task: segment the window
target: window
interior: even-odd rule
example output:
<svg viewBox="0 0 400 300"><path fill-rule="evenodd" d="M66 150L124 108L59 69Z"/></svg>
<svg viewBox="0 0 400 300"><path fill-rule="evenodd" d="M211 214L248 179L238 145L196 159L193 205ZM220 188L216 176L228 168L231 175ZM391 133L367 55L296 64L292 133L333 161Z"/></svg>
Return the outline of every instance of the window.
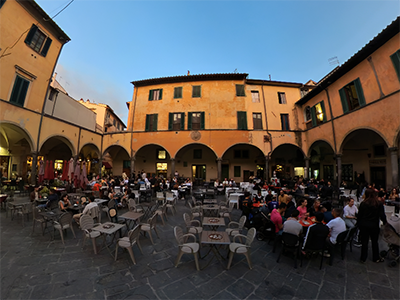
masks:
<svg viewBox="0 0 400 300"><path fill-rule="evenodd" d="M395 53L390 56L396 72L399 80L400 82L400 50L397 50Z"/></svg>
<svg viewBox="0 0 400 300"><path fill-rule="evenodd" d="M181 98L182 98L182 87L175 87L174 90L174 99Z"/></svg>
<svg viewBox="0 0 400 300"><path fill-rule="evenodd" d="M43 33L37 26L33 24L25 39L25 43L35 51L39 53L43 56L45 57L46 56L50 46L52 42L52 40Z"/></svg>
<svg viewBox="0 0 400 300"><path fill-rule="evenodd" d="M53 101L54 100L55 100L57 93L58 93L55 89L51 88L50 89L49 100Z"/></svg>
<svg viewBox="0 0 400 300"><path fill-rule="evenodd" d="M18 75L17 74L14 84L13 89L11 95L10 102L23 107L25 102L25 100L30 82L22 77Z"/></svg>
<svg viewBox="0 0 400 300"><path fill-rule="evenodd" d="M257 103L261 102L260 101L259 96L259 92L257 91L251 91L252 98L252 102Z"/></svg>
<svg viewBox="0 0 400 300"><path fill-rule="evenodd" d="M236 86L236 96L245 96L245 90L244 85L238 84Z"/></svg>
<svg viewBox="0 0 400 300"><path fill-rule="evenodd" d="M262 126L262 118L261 113L253 113L253 129L263 129Z"/></svg>
<svg viewBox="0 0 400 300"><path fill-rule="evenodd" d="M173 130L177 131L178 130L184 130L184 123L185 125L184 118L185 117L184 113L169 113L169 130Z"/></svg>
<svg viewBox="0 0 400 300"><path fill-rule="evenodd" d="M162 89L154 89L149 91L149 101L157 100L161 100L162 98Z"/></svg>
<svg viewBox="0 0 400 300"><path fill-rule="evenodd" d="M290 130L289 123L289 115L287 114L281 114L281 126L283 131L285 131Z"/></svg>
<svg viewBox="0 0 400 300"><path fill-rule="evenodd" d="M162 160L166 159L167 158L166 154L166 150L157 150L157 159Z"/></svg>
<svg viewBox="0 0 400 300"><path fill-rule="evenodd" d="M237 114L238 130L247 130L247 116L245 111L238 111Z"/></svg>
<svg viewBox="0 0 400 300"><path fill-rule="evenodd" d="M239 158L248 159L249 157L249 150L234 150L234 158Z"/></svg>
<svg viewBox="0 0 400 300"><path fill-rule="evenodd" d="M201 97L201 86L193 86L192 89L192 97L195 98Z"/></svg>
<svg viewBox="0 0 400 300"><path fill-rule="evenodd" d="M188 130L202 130L205 128L204 113L205 112L189 112L188 115Z"/></svg>
<svg viewBox="0 0 400 300"><path fill-rule="evenodd" d="M6 1L7 0L0 0L0 8L3 6Z"/></svg>
<svg viewBox="0 0 400 300"><path fill-rule="evenodd" d="M312 123L312 127L314 127L323 123L326 122L326 116L324 104L324 101L321 101L311 108L311 115Z"/></svg>
<svg viewBox="0 0 400 300"><path fill-rule="evenodd" d="M113 124L115 128L116 126L116 119L113 119Z"/></svg>
<svg viewBox="0 0 400 300"><path fill-rule="evenodd" d="M311 114L311 110L310 106L307 106L304 110L304 115L306 124L306 128L309 129L313 127Z"/></svg>
<svg viewBox="0 0 400 300"><path fill-rule="evenodd" d="M362 87L359 78L357 78L357 79L347 85L341 89L339 91L340 96L344 113L346 113L353 110L357 108L365 105L365 100Z"/></svg>
<svg viewBox="0 0 400 300"><path fill-rule="evenodd" d="M234 166L234 177L241 177L241 166Z"/></svg>
<svg viewBox="0 0 400 300"><path fill-rule="evenodd" d="M202 159L202 149L194 149L193 152L193 158L196 159Z"/></svg>
<svg viewBox="0 0 400 300"><path fill-rule="evenodd" d="M123 169L129 169L130 168L131 162L130 160L123 160Z"/></svg>
<svg viewBox="0 0 400 300"><path fill-rule="evenodd" d="M286 96L284 92L278 92L279 105L280 104L287 104L286 100Z"/></svg>
<svg viewBox="0 0 400 300"><path fill-rule="evenodd" d="M147 117L146 118L145 131L151 132L152 131L157 131L158 115L159 114L149 114L145 116Z"/></svg>

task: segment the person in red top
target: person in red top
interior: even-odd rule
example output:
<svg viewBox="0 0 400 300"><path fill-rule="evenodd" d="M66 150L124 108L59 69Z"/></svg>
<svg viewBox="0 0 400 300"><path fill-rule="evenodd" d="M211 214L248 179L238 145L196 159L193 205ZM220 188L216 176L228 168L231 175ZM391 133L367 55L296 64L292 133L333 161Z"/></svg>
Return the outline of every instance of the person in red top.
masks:
<svg viewBox="0 0 400 300"><path fill-rule="evenodd" d="M280 203L277 209L273 209L270 216L271 221L274 223L275 227L275 233L279 235L282 235L283 229L283 224L282 215L286 210L286 204L284 203Z"/></svg>
<svg viewBox="0 0 400 300"><path fill-rule="evenodd" d="M95 191L99 191L101 186L97 180L96 182L93 186L92 190Z"/></svg>

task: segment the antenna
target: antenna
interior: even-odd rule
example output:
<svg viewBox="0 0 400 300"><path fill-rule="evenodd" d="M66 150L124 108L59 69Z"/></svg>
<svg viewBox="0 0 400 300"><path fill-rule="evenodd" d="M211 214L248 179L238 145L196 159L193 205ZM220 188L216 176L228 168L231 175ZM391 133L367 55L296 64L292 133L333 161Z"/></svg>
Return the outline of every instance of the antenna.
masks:
<svg viewBox="0 0 400 300"><path fill-rule="evenodd" d="M336 55L335 57L333 57L328 59L329 65L335 65L339 66L340 64L338 59Z"/></svg>
<svg viewBox="0 0 400 300"><path fill-rule="evenodd" d="M237 68L235 68L234 73L237 73Z"/></svg>

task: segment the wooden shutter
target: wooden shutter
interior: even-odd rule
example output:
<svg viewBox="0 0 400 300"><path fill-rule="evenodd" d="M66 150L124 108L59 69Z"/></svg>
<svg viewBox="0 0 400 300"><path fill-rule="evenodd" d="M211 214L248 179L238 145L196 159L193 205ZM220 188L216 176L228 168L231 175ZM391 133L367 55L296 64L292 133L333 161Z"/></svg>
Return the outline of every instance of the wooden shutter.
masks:
<svg viewBox="0 0 400 300"><path fill-rule="evenodd" d="M146 115L145 130L145 131L149 131L150 123L150 119L151 115Z"/></svg>
<svg viewBox="0 0 400 300"><path fill-rule="evenodd" d="M240 111L237 112L238 129L241 130L247 130L247 123L246 112Z"/></svg>
<svg viewBox="0 0 400 300"><path fill-rule="evenodd" d="M201 118L200 125L200 129L204 130L205 128L205 113L203 112L201 112Z"/></svg>
<svg viewBox="0 0 400 300"><path fill-rule="evenodd" d="M169 113L169 118L168 129L171 130L173 129L173 115L174 115L173 113Z"/></svg>
<svg viewBox="0 0 400 300"><path fill-rule="evenodd" d="M314 128L317 124L316 115L316 110L314 105L312 108L311 106L311 114L312 124Z"/></svg>
<svg viewBox="0 0 400 300"><path fill-rule="evenodd" d="M192 91L192 97L201 97L201 86L193 86Z"/></svg>
<svg viewBox="0 0 400 300"><path fill-rule="evenodd" d="M185 114L183 113L181 113L181 123L180 130L184 130L185 120Z"/></svg>
<svg viewBox="0 0 400 300"><path fill-rule="evenodd" d="M400 49L390 56L396 72L399 80L400 82Z"/></svg>
<svg viewBox="0 0 400 300"><path fill-rule="evenodd" d="M25 99L26 95L29 85L29 81L26 80L19 76L17 76L14 85L10 100L10 102L14 103L20 106L24 106Z"/></svg>
<svg viewBox="0 0 400 300"><path fill-rule="evenodd" d="M26 38L25 41L26 44L30 45L31 42L35 34L38 29L38 27L34 24L33 24L29 32L28 33Z"/></svg>
<svg viewBox="0 0 400 300"><path fill-rule="evenodd" d="M346 93L344 89L344 88L340 89L339 92L341 100L343 109L343 113L347 113L349 110L347 99Z"/></svg>
<svg viewBox="0 0 400 300"><path fill-rule="evenodd" d="M157 100L161 100L162 98L162 93L163 89L159 89L159 99Z"/></svg>
<svg viewBox="0 0 400 300"><path fill-rule="evenodd" d="M321 101L320 103L322 112L323 114L323 122L326 122L327 120L327 118L325 110L324 101Z"/></svg>
<svg viewBox="0 0 400 300"><path fill-rule="evenodd" d="M158 114L154 114L153 117L153 131L157 131L158 129Z"/></svg>
<svg viewBox="0 0 400 300"><path fill-rule="evenodd" d="M366 104L364 96L363 91L359 78L357 78L354 82L354 83L356 90L360 107L365 105Z"/></svg>
<svg viewBox="0 0 400 300"><path fill-rule="evenodd" d="M149 101L153 100L153 95L154 91L152 90L150 90L149 93L149 100L148 98Z"/></svg>
<svg viewBox="0 0 400 300"><path fill-rule="evenodd" d="M41 52L41 56L42 54L45 58L47 54L50 46L52 42L53 41L49 38L47 38L44 46Z"/></svg>
<svg viewBox="0 0 400 300"><path fill-rule="evenodd" d="M191 130L192 128L192 114L190 111L188 114L188 130Z"/></svg>

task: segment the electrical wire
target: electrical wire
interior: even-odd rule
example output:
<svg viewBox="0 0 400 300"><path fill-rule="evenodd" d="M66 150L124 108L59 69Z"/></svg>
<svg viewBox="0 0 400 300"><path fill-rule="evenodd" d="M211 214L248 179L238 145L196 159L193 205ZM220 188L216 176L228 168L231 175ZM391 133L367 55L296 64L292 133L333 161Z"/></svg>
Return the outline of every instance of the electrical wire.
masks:
<svg viewBox="0 0 400 300"><path fill-rule="evenodd" d="M71 4L73 4L71 3L75 1L73 0L71 0L68 4L55 15L50 19L53 19L57 16L63 11Z"/></svg>

